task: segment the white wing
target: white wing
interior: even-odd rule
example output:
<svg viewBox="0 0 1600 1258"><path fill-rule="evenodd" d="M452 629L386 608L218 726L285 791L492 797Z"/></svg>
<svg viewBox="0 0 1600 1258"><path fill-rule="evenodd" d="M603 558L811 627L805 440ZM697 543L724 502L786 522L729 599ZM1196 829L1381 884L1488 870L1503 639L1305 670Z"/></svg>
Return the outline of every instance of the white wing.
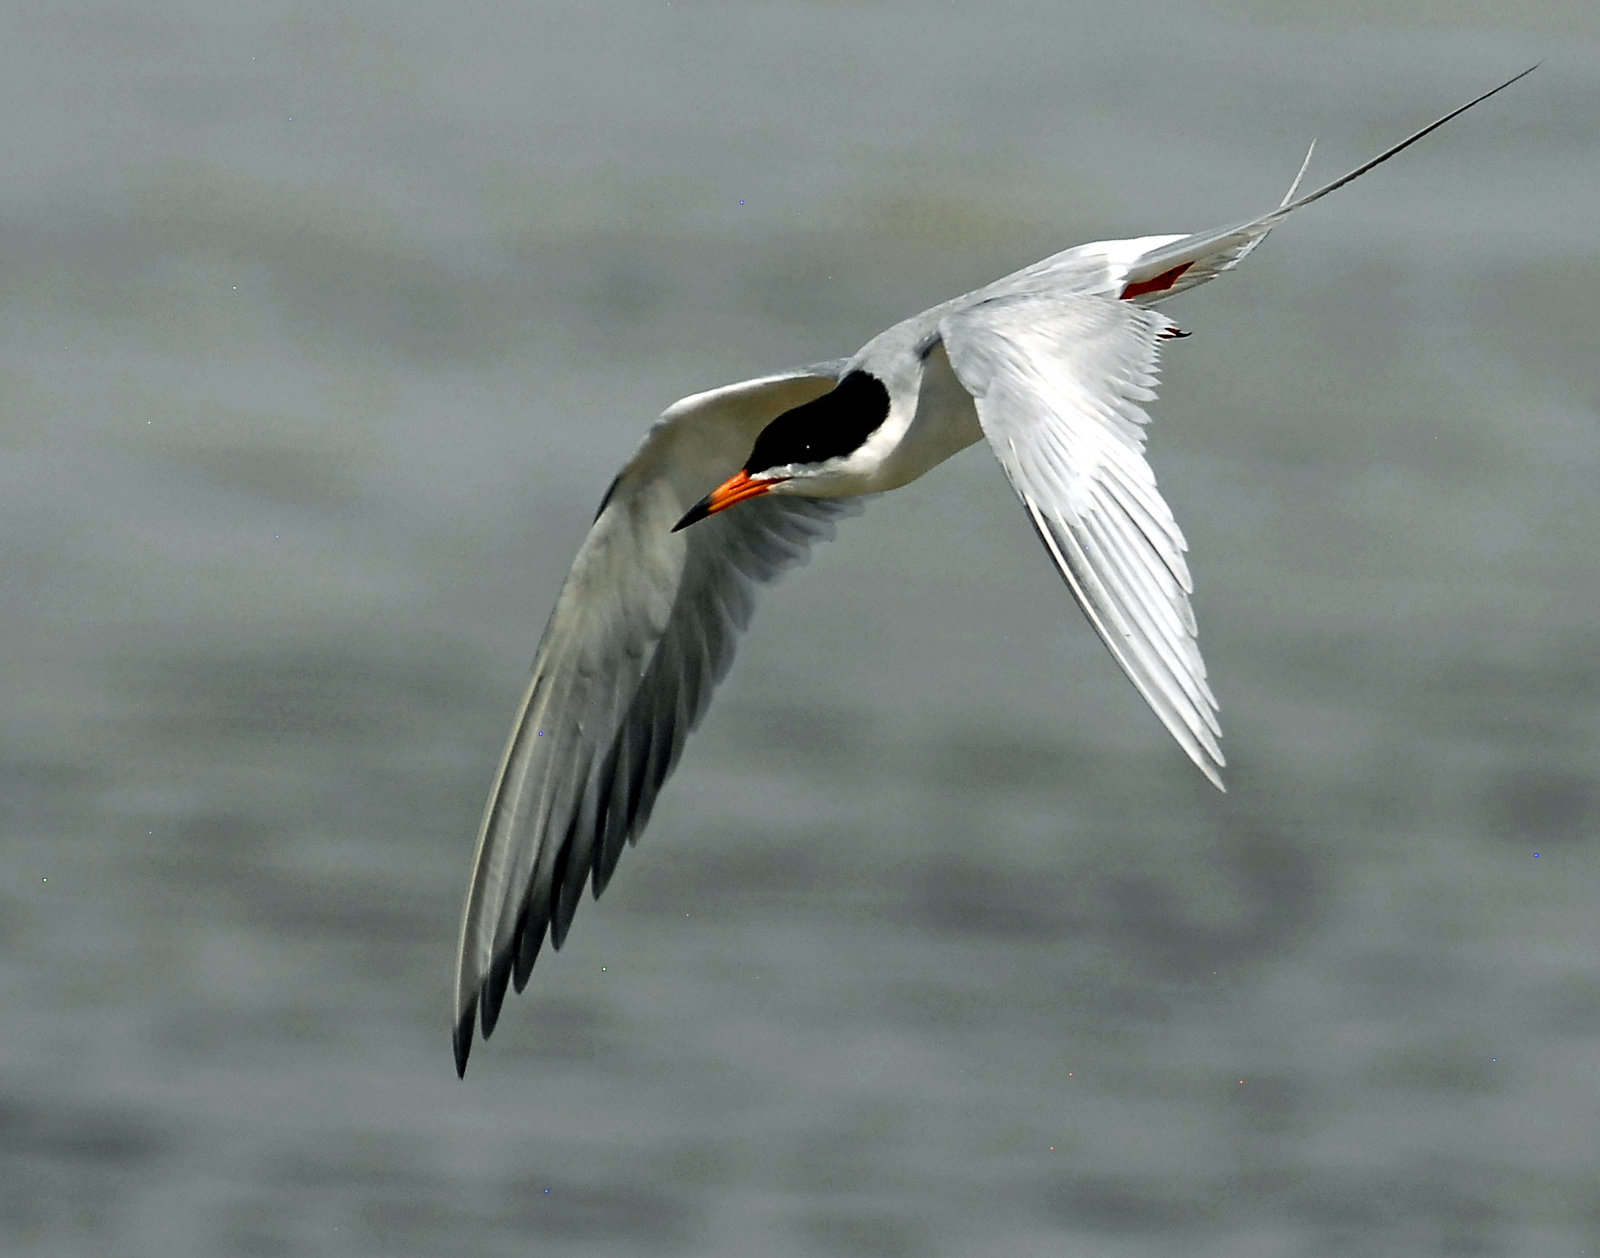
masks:
<svg viewBox="0 0 1600 1258"><path fill-rule="evenodd" d="M981 426L1041 538L1087 615L1123 669L1196 764L1221 788L1219 731L1188 596L1193 584L1183 556L1187 546L1143 454L1147 416L1140 404L1155 397L1158 339L1176 331L1163 315L1115 298L1021 293L990 299L945 316L939 330L954 373L974 399Z"/></svg>
<svg viewBox="0 0 1600 1258"><path fill-rule="evenodd" d="M455 992L457 1072L464 1072L476 1009L481 1005L483 1035L491 1034L510 979L522 990L546 933L560 947L587 879L597 897L610 877L623 846L642 831L661 785L732 661L736 634L748 624L755 589L806 557L812 542L832 536L834 518L858 508L856 500L761 497L674 534L672 527L695 502L741 466L761 428L780 413L832 389L841 364L830 363L793 373L757 379L686 398L667 410L613 484L563 587L545 633L483 818L463 922Z"/></svg>

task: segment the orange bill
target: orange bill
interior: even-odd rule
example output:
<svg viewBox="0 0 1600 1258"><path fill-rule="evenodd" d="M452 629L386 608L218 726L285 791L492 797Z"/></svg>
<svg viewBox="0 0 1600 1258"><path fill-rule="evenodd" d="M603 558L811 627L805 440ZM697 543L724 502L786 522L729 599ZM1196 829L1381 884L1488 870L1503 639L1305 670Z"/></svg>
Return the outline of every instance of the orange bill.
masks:
<svg viewBox="0 0 1600 1258"><path fill-rule="evenodd" d="M787 478L752 478L745 470L741 469L709 494L687 512L673 528L674 533L747 499L763 495Z"/></svg>

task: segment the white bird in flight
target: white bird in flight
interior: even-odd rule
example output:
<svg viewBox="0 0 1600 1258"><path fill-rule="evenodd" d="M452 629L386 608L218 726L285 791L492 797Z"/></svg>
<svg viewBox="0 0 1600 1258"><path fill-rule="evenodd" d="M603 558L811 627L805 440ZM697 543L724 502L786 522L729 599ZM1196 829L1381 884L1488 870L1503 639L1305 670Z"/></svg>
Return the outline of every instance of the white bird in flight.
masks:
<svg viewBox="0 0 1600 1258"><path fill-rule="evenodd" d="M756 589L797 563L868 495L904 486L967 446L985 441L1000 462L1037 533L1094 629L1179 745L1213 783L1222 788L1217 706L1196 641L1184 539L1144 457L1146 403L1154 398L1159 344L1185 333L1151 305L1233 269L1283 218L1353 180L1535 69L1531 67L1316 191L1294 200L1311 153L1279 207L1240 225L1208 232L1091 243L1067 250L891 326L850 357L731 384L684 398L667 409L607 490L545 629L480 828L461 932L454 996L454 1054L463 1076L478 1014L485 1039L495 1026L509 982L522 991L546 934L560 948L587 880L599 897L625 844L638 840L661 786L731 663L737 634L750 620Z"/></svg>

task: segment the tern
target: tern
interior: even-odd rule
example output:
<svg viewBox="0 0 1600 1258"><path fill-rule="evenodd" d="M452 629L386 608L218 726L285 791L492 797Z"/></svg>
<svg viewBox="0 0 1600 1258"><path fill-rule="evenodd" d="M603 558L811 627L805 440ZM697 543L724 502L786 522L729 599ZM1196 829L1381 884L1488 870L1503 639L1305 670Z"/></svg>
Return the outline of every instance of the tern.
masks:
<svg viewBox="0 0 1600 1258"><path fill-rule="evenodd" d="M481 823L461 932L454 996L454 1055L463 1077L478 1015L485 1039L493 1032L509 982L522 992L547 933L554 948L562 946L586 881L599 898L625 845L635 841L751 617L755 590L798 562L866 497L906 485L966 447L987 441L1060 574L1115 660L1199 770L1222 788L1217 706L1197 644L1185 541L1144 457L1146 402L1153 400L1160 343L1187 334L1152 306L1234 268L1282 219L1345 185L1537 68L1531 67L1315 191L1295 199L1310 153L1278 208L1238 225L1207 232L1089 243L1062 252L896 324L849 357L734 383L684 398L667 408L607 490L546 627Z"/></svg>

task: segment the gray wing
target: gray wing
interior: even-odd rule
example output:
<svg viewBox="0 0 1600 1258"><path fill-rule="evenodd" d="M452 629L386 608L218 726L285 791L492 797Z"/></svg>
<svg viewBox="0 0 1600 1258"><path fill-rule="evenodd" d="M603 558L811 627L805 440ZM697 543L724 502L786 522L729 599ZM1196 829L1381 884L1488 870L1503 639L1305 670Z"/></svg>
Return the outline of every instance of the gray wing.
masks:
<svg viewBox="0 0 1600 1258"><path fill-rule="evenodd" d="M464 1073L478 1008L485 1038L495 1025L509 980L522 990L548 929L553 947L562 944L586 880L599 896L624 846L642 831L660 788L732 660L736 635L750 620L756 588L805 558L813 541L833 536L833 519L858 508L858 501L769 496L750 501L675 534L671 528L689 507L742 465L759 430L776 415L832 389L841 364L832 363L697 394L670 407L613 484L563 587L545 633L484 814L463 921L455 991L454 1044L458 1073Z"/></svg>
<svg viewBox="0 0 1600 1258"><path fill-rule="evenodd" d="M1005 295L952 313L940 322L941 337L956 376L974 399L981 426L1049 553L1111 653L1189 756L1219 789L1223 764L1215 706L1196 640L1184 541L1143 454L1147 416L1140 404L1155 398L1158 340L1176 331L1163 315L1111 297L1034 294Z"/></svg>

